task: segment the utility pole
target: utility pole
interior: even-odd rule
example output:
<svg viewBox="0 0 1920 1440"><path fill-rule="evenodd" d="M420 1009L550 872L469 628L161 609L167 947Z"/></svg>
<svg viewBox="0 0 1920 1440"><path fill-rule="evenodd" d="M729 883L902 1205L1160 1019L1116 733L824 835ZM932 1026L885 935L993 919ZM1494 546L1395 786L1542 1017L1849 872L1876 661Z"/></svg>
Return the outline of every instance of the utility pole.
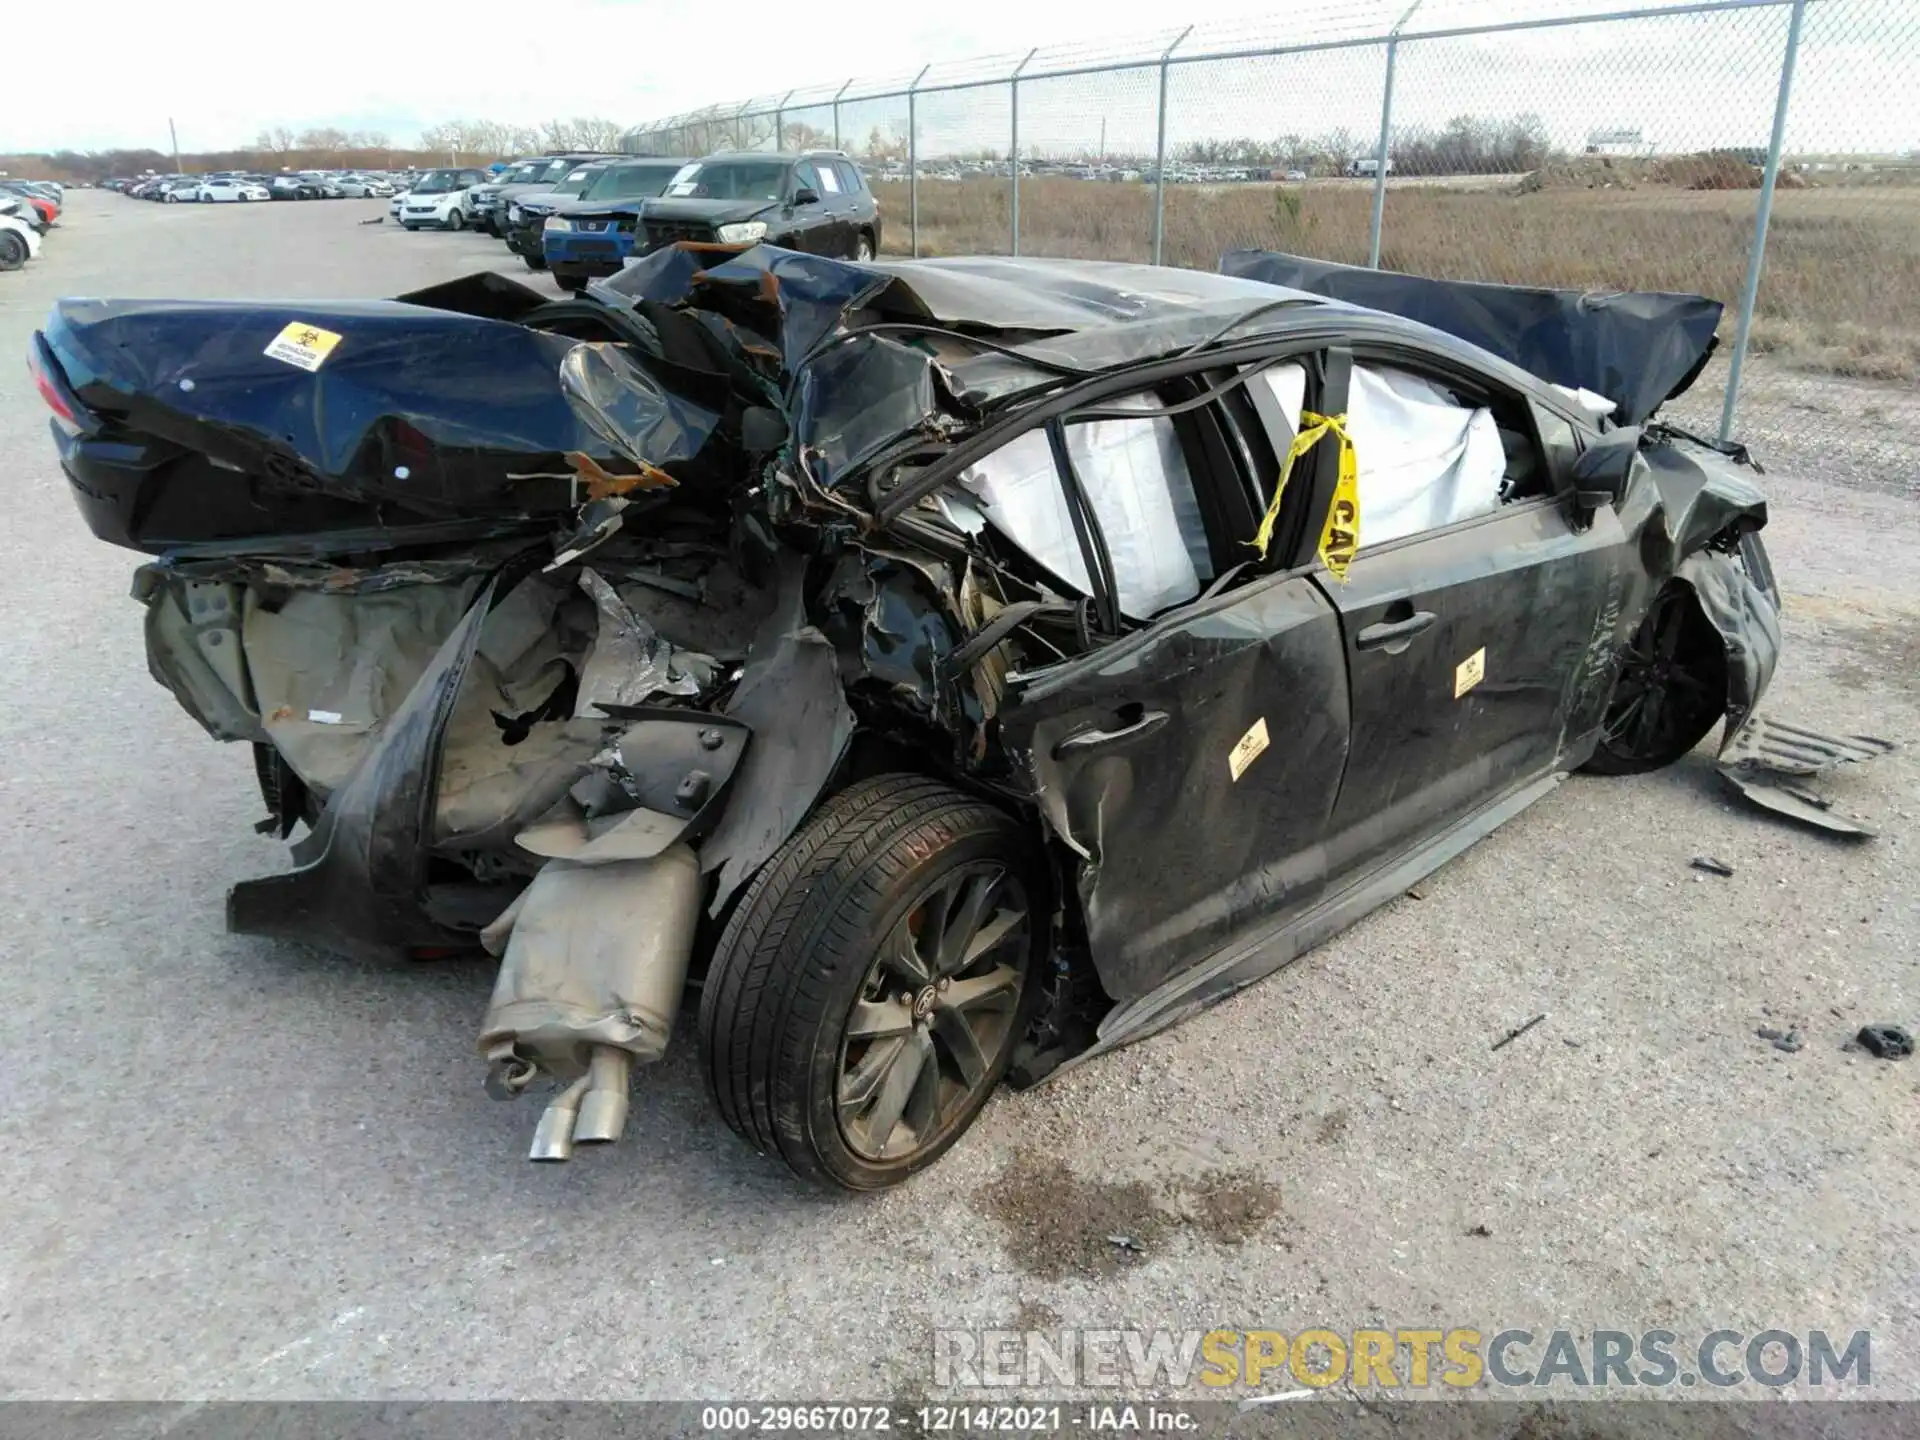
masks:
<svg viewBox="0 0 1920 1440"><path fill-rule="evenodd" d="M182 173L179 149L174 119L170 116L168 121L173 159L176 174Z"/></svg>

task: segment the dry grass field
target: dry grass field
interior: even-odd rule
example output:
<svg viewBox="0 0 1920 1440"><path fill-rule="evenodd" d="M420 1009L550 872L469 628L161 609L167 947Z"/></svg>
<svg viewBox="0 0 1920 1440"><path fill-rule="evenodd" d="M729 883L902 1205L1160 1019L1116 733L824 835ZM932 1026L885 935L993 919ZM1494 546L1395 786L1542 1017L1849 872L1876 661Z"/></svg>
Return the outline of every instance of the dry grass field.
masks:
<svg viewBox="0 0 1920 1440"><path fill-rule="evenodd" d="M1382 266L1425 275L1579 288L1675 290L1712 295L1734 306L1743 282L1757 199L1753 190L1689 190L1661 184L1622 189L1542 188L1533 193L1400 182L1387 190ZM1794 368L1885 381L1920 379L1920 185L1815 185L1778 192L1753 338L1754 349ZM1323 181L1297 185L1173 186L1167 191L1166 259L1173 264L1211 269L1228 248L1264 246L1349 263L1365 263L1371 196L1368 182ZM1151 257L1153 190L1148 186L1038 177L1021 182L1022 253L1147 262ZM1005 253L1009 239L1009 185L1000 179L920 183L921 254ZM905 252L910 244L905 185L881 187L888 250Z"/></svg>

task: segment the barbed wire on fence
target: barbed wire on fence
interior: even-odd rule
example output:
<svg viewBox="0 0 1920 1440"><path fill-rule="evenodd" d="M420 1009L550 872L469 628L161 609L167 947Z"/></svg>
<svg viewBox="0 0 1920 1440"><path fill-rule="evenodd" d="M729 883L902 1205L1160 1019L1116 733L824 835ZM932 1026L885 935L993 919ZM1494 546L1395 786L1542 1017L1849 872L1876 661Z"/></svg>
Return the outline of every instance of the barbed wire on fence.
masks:
<svg viewBox="0 0 1920 1440"><path fill-rule="evenodd" d="M1907 0L1660 0L1615 11L1568 0L1319 0L1271 18L1200 22L1135 35L933 62L897 75L840 79L704 108L628 130L623 149L669 155L832 146L862 158L889 217L884 248L909 254L1026 253L1214 267L1222 250L1252 245L1436 276L1581 288L1694 290L1728 302L1728 364L1676 407L1691 424L1730 433L1748 400L1747 426L1795 447L1847 425L1852 450L1912 468L1920 459L1920 254L1920 135L1910 97L1920 92L1920 7ZM1863 440L1841 401L1809 399L1813 376L1824 386L1869 385L1885 434Z"/></svg>

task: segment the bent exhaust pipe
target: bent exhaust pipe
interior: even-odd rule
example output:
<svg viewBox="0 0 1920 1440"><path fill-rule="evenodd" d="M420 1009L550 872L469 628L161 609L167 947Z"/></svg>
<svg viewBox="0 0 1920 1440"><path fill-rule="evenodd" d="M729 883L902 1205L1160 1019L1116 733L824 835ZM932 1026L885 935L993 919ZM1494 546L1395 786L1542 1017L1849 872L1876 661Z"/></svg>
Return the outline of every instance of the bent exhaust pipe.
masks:
<svg viewBox="0 0 1920 1440"><path fill-rule="evenodd" d="M628 1119L630 1083L635 1062L656 1060L664 1053L681 1000L699 911L701 889L698 859L686 844L675 844L652 858L587 864L552 859L508 911L487 928L487 939L505 952L479 1043L501 1082L489 1087L502 1096L518 1093L540 1073L571 1083L549 1103L536 1127L529 1159L556 1164L570 1159L575 1144L604 1145L618 1140Z"/></svg>
<svg viewBox="0 0 1920 1440"><path fill-rule="evenodd" d="M571 1159L578 1112L589 1083L588 1077L581 1077L554 1099L543 1112L536 1126L529 1156L530 1161L546 1163L561 1163Z"/></svg>
<svg viewBox="0 0 1920 1440"><path fill-rule="evenodd" d="M582 1144L609 1144L619 1139L628 1118L630 1083L634 1056L628 1051L612 1045L599 1045L593 1051L584 1097L580 1101L573 1139Z"/></svg>
<svg viewBox="0 0 1920 1440"><path fill-rule="evenodd" d="M633 1056L628 1051L612 1045L595 1046L587 1075L573 1082L549 1103L537 1123L528 1158L537 1163L560 1163L571 1159L574 1145L610 1144L619 1139L627 1120Z"/></svg>

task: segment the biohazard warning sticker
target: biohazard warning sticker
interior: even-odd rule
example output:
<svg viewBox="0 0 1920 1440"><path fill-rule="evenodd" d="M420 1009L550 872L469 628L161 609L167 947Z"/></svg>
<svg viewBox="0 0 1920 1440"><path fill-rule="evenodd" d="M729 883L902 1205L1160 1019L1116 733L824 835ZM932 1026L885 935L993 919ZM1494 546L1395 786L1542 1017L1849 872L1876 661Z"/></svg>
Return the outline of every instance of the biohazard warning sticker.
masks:
<svg viewBox="0 0 1920 1440"><path fill-rule="evenodd" d="M1251 726L1232 748L1229 754L1229 766L1232 780L1237 783L1247 769L1269 746L1270 742L1267 723L1262 716Z"/></svg>
<svg viewBox="0 0 1920 1440"><path fill-rule="evenodd" d="M1481 682L1485 674L1486 651L1483 646L1458 664L1456 668L1454 698L1458 699Z"/></svg>
<svg viewBox="0 0 1920 1440"><path fill-rule="evenodd" d="M301 322L295 322L286 326L264 350L265 355L310 372L317 371L341 340L341 335Z"/></svg>

